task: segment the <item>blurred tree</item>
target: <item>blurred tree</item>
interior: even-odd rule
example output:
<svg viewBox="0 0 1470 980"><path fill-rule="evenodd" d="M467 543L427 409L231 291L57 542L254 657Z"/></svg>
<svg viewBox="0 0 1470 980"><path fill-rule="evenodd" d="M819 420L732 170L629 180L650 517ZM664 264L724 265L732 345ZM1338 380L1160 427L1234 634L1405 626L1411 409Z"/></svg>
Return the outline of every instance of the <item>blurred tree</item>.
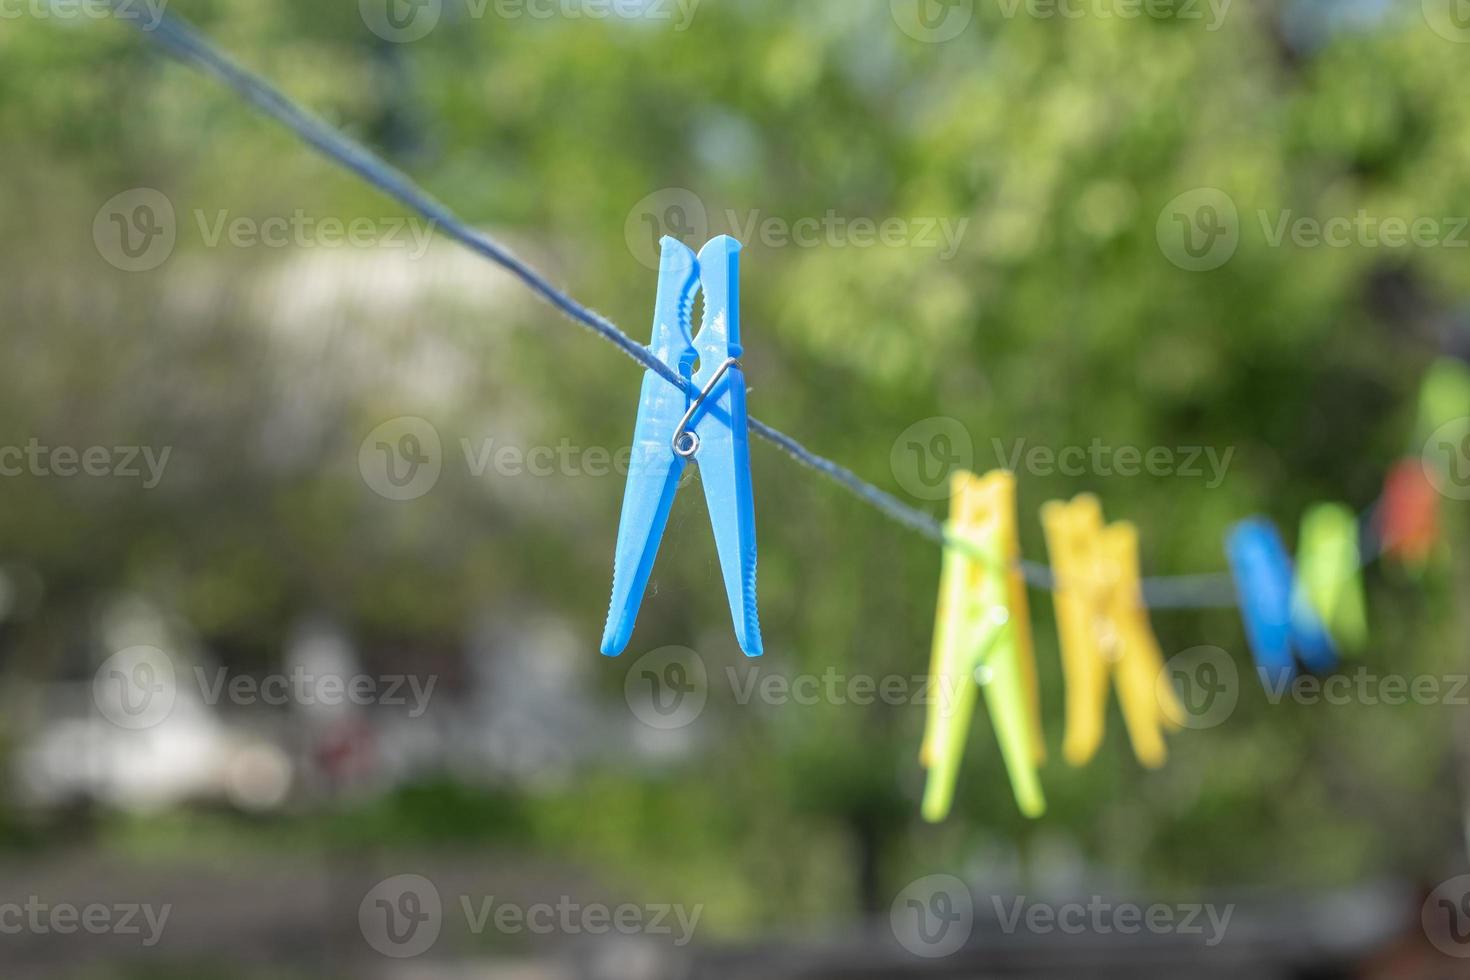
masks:
<svg viewBox="0 0 1470 980"><path fill-rule="evenodd" d="M1115 516L1141 522L1150 574L1219 570L1224 527L1259 510L1291 527L1307 502L1328 497L1366 506L1406 438L1418 374L1437 347L1464 343L1463 244L1315 246L1277 230L1299 219L1433 219L1441 230L1470 211L1462 50L1403 5L1235 4L1222 20L1015 17L987 3L952 41L927 44L905 33L883 4L702 4L689 24L473 16L454 2L424 40L388 45L366 29L354 6L203 0L171 5L294 96L384 152L462 214L497 230L636 337L645 336L655 273L640 261L650 229L743 236L747 360L754 412L896 493L909 495L890 453L900 432L928 417L955 418L971 433L975 467L1002 465L1012 446L1206 447L1232 456L1222 479L1022 471L1027 554L1045 556L1034 512L1043 500L1092 489ZM121 482L7 477L0 486L0 557L39 573L45 610L7 631L11 674L45 676L64 658L55 621L120 588L161 596L239 666L270 665L299 613L326 607L368 641L454 643L495 596L534 595L571 619L614 704L625 667L595 657L622 484L611 478L476 476L458 463L462 444L622 446L629 437L638 380L631 366L520 295L502 274L435 244L426 258L209 245L215 215L395 218L400 210L118 26L22 19L0 33L0 127L7 153L0 444L171 446L175 462L156 491ZM1084 772L1048 767L1049 817L1028 827L1017 816L982 719L950 826L917 825L915 747L923 710L914 704L736 706L723 669L737 661L703 517L682 494L635 643L645 650L708 632L715 736L698 765L652 776L633 764L536 797L515 818L483 829L612 864L705 897L728 929L789 916L838 919L918 869L954 868L1000 844L1026 855L1059 838L1112 871L1184 887L1230 880L1295 884L1430 870L1459 844L1449 707L1269 705L1248 682L1229 724L1176 738L1169 770L1138 772L1114 723L1107 754ZM930 547L759 443L755 448L768 672L911 677L924 670L939 561ZM1372 668L1385 673L1464 671L1464 607L1440 578L1411 589L1375 573ZM444 441L445 473L429 497L399 505L372 494L355 469L360 442L385 417L429 417ZM108 264L88 234L107 199L136 186L161 190L176 211L178 246L158 271L131 275ZM1155 617L1169 653L1207 642L1233 651L1243 679L1252 677L1235 616L1206 611ZM1053 742L1061 708L1049 601L1034 598ZM869 244L864 224L904 219L899 245ZM1205 234L1238 238L1232 254L1193 251ZM702 209L669 210L671 187L690 191ZM804 220L816 243L783 234Z"/></svg>

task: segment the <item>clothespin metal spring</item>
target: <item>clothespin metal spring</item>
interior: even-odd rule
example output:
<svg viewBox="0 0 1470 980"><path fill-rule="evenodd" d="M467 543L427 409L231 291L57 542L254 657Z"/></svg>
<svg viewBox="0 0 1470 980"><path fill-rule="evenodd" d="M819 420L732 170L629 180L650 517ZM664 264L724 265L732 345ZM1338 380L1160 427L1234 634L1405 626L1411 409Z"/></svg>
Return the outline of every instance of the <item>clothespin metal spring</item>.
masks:
<svg viewBox="0 0 1470 980"><path fill-rule="evenodd" d="M731 367L741 367L739 358L732 357L723 362L690 405L673 434L672 445L673 451L683 459L692 459L698 451L700 443L698 435L688 429L697 411L710 395L714 388Z"/></svg>

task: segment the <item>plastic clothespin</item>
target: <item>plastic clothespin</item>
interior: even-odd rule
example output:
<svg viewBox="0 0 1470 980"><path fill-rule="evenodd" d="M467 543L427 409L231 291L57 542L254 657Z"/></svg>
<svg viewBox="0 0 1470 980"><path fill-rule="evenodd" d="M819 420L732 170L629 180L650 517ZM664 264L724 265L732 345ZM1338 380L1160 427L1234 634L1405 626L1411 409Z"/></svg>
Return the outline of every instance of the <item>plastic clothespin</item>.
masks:
<svg viewBox="0 0 1470 980"><path fill-rule="evenodd" d="M603 654L617 656L629 643L684 466L692 459L698 464L739 646L748 657L762 655L756 596L756 541L744 375L740 368L738 281L739 241L723 235L708 242L698 255L677 240L664 237L650 351L701 391L696 399L651 370L645 371L616 547L611 604L601 646ZM704 315L700 333L692 338L691 314L696 292L703 289Z"/></svg>
<svg viewBox="0 0 1470 980"><path fill-rule="evenodd" d="M932 681L921 760L929 771L922 809L924 819L937 823L948 815L978 692L982 688L1019 809L1030 818L1044 814L1045 802L1037 770L1045 755L1040 719L1039 693L1024 579L1019 569L1020 549L1016 515L1016 483L1013 473L997 470L982 478L963 471L952 477L951 517L945 531L953 544L945 548L930 672Z"/></svg>
<svg viewBox="0 0 1470 980"><path fill-rule="evenodd" d="M1419 402L1419 416L1416 432L1416 442L1423 443L1430 439L1442 426L1470 415L1470 367L1461 361L1442 356L1432 364L1422 384ZM1438 451L1439 447L1430 447L1431 452Z"/></svg>
<svg viewBox="0 0 1470 980"><path fill-rule="evenodd" d="M1440 539L1440 493L1429 480L1422 458L1410 458L1397 463L1388 474L1376 517L1375 524L1384 554L1416 574L1421 573L1428 564Z"/></svg>
<svg viewBox="0 0 1470 980"><path fill-rule="evenodd" d="M1363 587L1359 521L1351 508L1343 504L1323 503L1311 507L1303 517L1299 538L1293 616L1299 618L1304 614L1299 605L1315 613L1341 648L1350 651L1362 650L1367 641L1366 601Z"/></svg>
<svg viewBox="0 0 1470 980"><path fill-rule="evenodd" d="M1324 625L1310 604L1293 602L1295 575L1292 561L1275 526L1267 518L1254 517L1235 525L1227 535L1226 550L1239 595L1246 631L1263 684L1272 689L1281 689L1297 675L1296 656L1313 672L1328 672L1337 666L1336 650Z"/></svg>
<svg viewBox="0 0 1470 980"><path fill-rule="evenodd" d="M1113 593L1113 622L1120 635L1122 655L1115 666L1115 679L1123 715L1136 756L1147 766L1161 767L1168 757L1162 733L1179 731L1182 727L1178 720L1186 716L1172 683L1161 682L1165 668L1165 658L1150 623L1142 586L1138 527L1130 522L1115 522L1104 529L1102 544L1105 558L1117 572L1118 583Z"/></svg>
<svg viewBox="0 0 1470 980"><path fill-rule="evenodd" d="M1162 733L1179 728L1175 719L1185 716L1170 685L1158 683L1165 662L1147 617L1140 574L1138 531L1126 521L1104 527L1101 505L1095 496L1084 494L1067 503L1056 501L1043 505L1041 516L1056 577L1055 600L1066 685L1067 719L1063 753L1070 764L1081 767L1094 757L1103 739L1109 679L1115 680L1127 730L1136 758L1150 768L1161 766L1168 756Z"/></svg>
<svg viewBox="0 0 1470 980"><path fill-rule="evenodd" d="M1470 365L1447 357L1438 359L1430 368L1421 387L1415 443L1423 447L1419 457L1404 459L1388 475L1376 520L1384 555L1416 575L1424 573L1440 541L1440 511L1442 496L1435 484L1463 486L1470 474L1464 470L1464 458L1470 451L1470 441L1462 422L1470 413Z"/></svg>

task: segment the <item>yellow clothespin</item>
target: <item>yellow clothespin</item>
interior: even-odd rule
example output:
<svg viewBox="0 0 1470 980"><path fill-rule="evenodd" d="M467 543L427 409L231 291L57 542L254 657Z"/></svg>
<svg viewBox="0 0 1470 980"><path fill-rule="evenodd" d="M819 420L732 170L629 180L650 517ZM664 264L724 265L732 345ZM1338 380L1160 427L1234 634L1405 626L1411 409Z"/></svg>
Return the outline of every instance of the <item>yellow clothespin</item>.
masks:
<svg viewBox="0 0 1470 980"><path fill-rule="evenodd" d="M1092 759L1103 739L1109 679L1114 678L1134 754L1146 766L1159 767L1166 759L1163 731L1177 729L1183 708L1165 702L1174 697L1172 686L1157 683L1165 661L1149 623L1142 593L1137 528L1125 521L1104 527L1100 502L1091 495L1081 495L1070 503L1052 502L1043 506L1041 516L1056 577L1055 598L1066 686L1067 719L1063 753L1070 764L1081 767Z"/></svg>
<svg viewBox="0 0 1470 980"><path fill-rule="evenodd" d="M1013 473L996 470L983 478L961 471L952 478L951 518L945 529L953 543L945 549L930 671L932 682L921 761L928 771L922 815L933 823L944 819L951 808L954 788L979 689L983 690L1019 808L1028 816L1039 816L1046 808L1036 769L1045 757L1040 719L1039 696L1024 580L1019 567L1020 552L1016 513L1016 485Z"/></svg>

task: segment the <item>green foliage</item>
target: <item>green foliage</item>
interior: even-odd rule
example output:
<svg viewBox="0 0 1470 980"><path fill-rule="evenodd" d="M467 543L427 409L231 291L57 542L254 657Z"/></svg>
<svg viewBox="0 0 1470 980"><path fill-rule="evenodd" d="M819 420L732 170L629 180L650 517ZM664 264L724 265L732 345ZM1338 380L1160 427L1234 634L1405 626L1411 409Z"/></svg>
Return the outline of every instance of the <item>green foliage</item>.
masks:
<svg viewBox="0 0 1470 980"><path fill-rule="evenodd" d="M937 415L963 422L982 470L1007 446L1209 446L1235 452L1226 480L1021 473L1025 551L1046 557L1035 513L1042 501L1091 489L1113 517L1140 522L1149 574L1219 571L1228 523L1264 511L1290 529L1311 500L1370 504L1389 463L1407 451L1417 380L1470 289L1454 248L1272 245L1279 217L1447 217L1470 213L1463 51L1407 15L1335 33L1312 50L1288 50L1266 4L1235 11L1218 32L1167 21L1005 19L990 3L963 37L934 46L909 39L878 4L705 3L687 31L611 22L466 19L411 45L379 44L347 5L219 0L172 5L289 93L382 150L461 214L501 235L635 337L645 337L655 278L626 240L634 204L665 187L694 190L717 232L739 233L750 217L967 221L952 259L925 247L785 246L749 240L742 271L752 412L903 497L889 451L909 424ZM436 248L433 288L399 303L366 257L204 246L192 212L390 218L401 211L120 26L21 21L0 33L0 129L7 147L0 442L174 445L178 478L153 491L7 479L0 515L0 556L35 567L59 604L127 589L164 597L210 641L269 664L295 615L328 608L361 637L453 642L496 597L528 597L568 618L614 705L625 667L595 657L622 486L617 478L480 479L450 465L430 497L399 505L370 494L355 469L360 439L385 417L431 417L455 459L460 438L615 447L628 441L638 383L634 367L523 295L502 273ZM1132 762L1116 716L1103 757L1081 772L1052 761L1044 773L1052 810L1041 824L1020 821L983 720L964 768L954 822L939 829L917 824L919 706L721 707L722 733L696 770L584 772L575 791L469 803L449 790L385 801L354 815L354 835L514 841L722 896L723 929L845 915L859 886L853 849L876 840L891 881L1014 847L1023 857L1065 845L1118 872L1183 888L1232 881L1307 883L1430 869L1456 844L1448 707L1271 706L1256 688L1234 615L1160 612L1154 623L1169 654L1205 643L1231 650L1245 684L1228 724L1175 738L1171 768L1147 775ZM925 669L939 561L932 548L758 442L754 449L768 671L911 677ZM698 494L681 494L632 653L694 638L714 673L738 661ZM1464 615L1443 570L1415 588L1373 573L1371 666L1380 673L1463 672ZM158 273L130 276L105 264L88 237L101 202L136 185L167 193L181 218L178 251ZM1159 220L1170 200L1201 187L1221 189L1239 208L1239 251L1212 272L1181 270L1159 245ZM1061 689L1049 599L1033 594L1050 743L1060 741ZM46 661L55 634L22 623L14 632L20 673Z"/></svg>

